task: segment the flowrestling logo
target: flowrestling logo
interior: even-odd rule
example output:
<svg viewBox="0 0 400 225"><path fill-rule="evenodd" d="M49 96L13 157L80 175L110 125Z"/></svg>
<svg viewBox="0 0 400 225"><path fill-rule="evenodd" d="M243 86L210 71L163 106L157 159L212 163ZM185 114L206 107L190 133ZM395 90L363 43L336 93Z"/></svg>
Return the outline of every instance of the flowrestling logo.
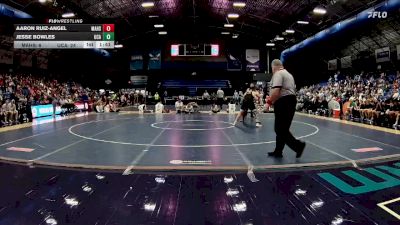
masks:
<svg viewBox="0 0 400 225"><path fill-rule="evenodd" d="M383 19L387 18L388 14L386 11L372 11L368 12L368 18L374 18L372 19L376 18Z"/></svg>

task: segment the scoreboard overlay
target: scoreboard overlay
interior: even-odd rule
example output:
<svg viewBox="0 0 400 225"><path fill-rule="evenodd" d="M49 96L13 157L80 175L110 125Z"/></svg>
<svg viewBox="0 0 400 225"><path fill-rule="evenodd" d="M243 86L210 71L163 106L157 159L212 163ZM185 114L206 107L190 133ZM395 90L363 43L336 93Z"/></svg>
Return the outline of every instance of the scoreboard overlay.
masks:
<svg viewBox="0 0 400 225"><path fill-rule="evenodd" d="M113 49L115 43L114 24L18 24L15 25L14 42L14 48L17 49Z"/></svg>

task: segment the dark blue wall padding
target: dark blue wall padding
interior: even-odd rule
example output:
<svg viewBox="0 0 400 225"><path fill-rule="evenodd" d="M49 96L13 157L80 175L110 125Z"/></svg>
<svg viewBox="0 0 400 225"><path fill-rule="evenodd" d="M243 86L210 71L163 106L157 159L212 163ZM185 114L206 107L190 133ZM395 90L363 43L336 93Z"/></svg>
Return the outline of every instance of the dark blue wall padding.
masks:
<svg viewBox="0 0 400 225"><path fill-rule="evenodd" d="M7 17L23 19L32 18L32 16L22 11L16 9L10 6L0 3L0 16L7 16Z"/></svg>
<svg viewBox="0 0 400 225"><path fill-rule="evenodd" d="M399 12L395 10L400 8L400 0L388 0L368 9L361 12L355 16L337 23L329 28L326 29L319 32L313 36L308 38L297 44L296 44L289 48L284 50L281 54L281 59L283 63L289 56L290 56L294 53L298 52L305 48L309 47L314 44L318 43L325 39L335 36L340 33L350 30L355 27L363 24L372 22L378 18L368 18L368 12L377 11L382 12L386 11L389 17L391 12L396 13Z"/></svg>

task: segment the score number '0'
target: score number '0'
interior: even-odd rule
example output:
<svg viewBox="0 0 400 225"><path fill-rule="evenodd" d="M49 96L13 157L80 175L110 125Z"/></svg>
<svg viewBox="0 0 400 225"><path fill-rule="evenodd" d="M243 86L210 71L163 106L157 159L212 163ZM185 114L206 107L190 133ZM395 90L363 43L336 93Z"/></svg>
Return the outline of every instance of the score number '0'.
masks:
<svg viewBox="0 0 400 225"><path fill-rule="evenodd" d="M103 24L103 32L114 32L114 24Z"/></svg>

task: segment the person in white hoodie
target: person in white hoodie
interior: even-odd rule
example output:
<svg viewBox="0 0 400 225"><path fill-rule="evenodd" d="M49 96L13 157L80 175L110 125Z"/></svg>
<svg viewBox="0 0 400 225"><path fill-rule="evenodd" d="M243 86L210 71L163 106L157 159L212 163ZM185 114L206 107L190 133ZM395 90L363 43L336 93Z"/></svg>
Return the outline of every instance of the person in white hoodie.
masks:
<svg viewBox="0 0 400 225"><path fill-rule="evenodd" d="M155 112L156 114L160 114L163 113L164 109L164 105L160 102L158 102L155 106Z"/></svg>
<svg viewBox="0 0 400 225"><path fill-rule="evenodd" d="M175 103L175 108L177 113L181 113L183 109L183 103L181 99L178 99Z"/></svg>

